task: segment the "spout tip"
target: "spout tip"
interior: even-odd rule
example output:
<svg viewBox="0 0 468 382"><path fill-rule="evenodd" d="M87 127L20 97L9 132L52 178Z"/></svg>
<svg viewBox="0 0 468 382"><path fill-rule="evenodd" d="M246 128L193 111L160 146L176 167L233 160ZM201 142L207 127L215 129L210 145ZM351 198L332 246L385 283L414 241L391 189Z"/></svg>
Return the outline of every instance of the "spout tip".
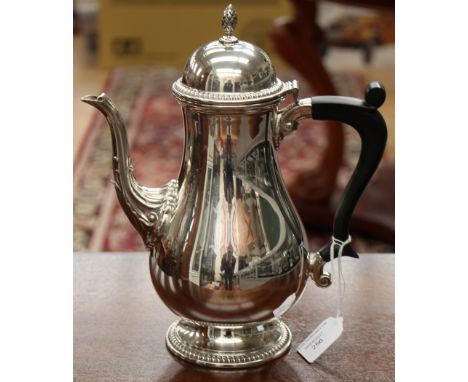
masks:
<svg viewBox="0 0 468 382"><path fill-rule="evenodd" d="M98 96L89 95L82 97L81 96L81 101L89 104L94 105L101 102L105 100L107 96L105 93L102 93Z"/></svg>
<svg viewBox="0 0 468 382"><path fill-rule="evenodd" d="M93 104L97 102L97 98L96 96L89 95L81 97L81 101L89 104Z"/></svg>

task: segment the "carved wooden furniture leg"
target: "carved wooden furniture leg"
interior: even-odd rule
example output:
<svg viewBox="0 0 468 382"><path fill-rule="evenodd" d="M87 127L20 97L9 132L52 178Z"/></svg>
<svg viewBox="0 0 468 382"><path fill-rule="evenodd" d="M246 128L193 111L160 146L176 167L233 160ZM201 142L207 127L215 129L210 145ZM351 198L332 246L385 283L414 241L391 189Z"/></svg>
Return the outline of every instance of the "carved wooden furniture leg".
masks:
<svg viewBox="0 0 468 382"><path fill-rule="evenodd" d="M293 18L283 18L276 21L270 30L270 36L276 50L280 56L306 79L316 94L336 94L331 78L323 64L319 48L324 39L323 33L316 22L317 10L317 1L291 0L294 10ZM337 174L343 159L343 127L336 123L330 123L326 130L327 145L321 165L314 172L305 172L298 175L296 181L289 186L288 190L305 224L313 224L317 227L330 230L337 201L332 196L335 190ZM352 225L355 231L392 243L394 242L394 164L387 164L380 167L367 189L356 209ZM358 0L352 1L338 0L337 2L390 11L394 8L394 2L390 0Z"/></svg>
<svg viewBox="0 0 468 382"><path fill-rule="evenodd" d="M328 73L322 63L320 53L317 47L322 37L322 32L315 22L316 14L316 3L292 0L295 8L295 13L293 19L281 19L276 21L269 34L276 50L284 60L301 74L308 82L317 94L337 94ZM300 204L300 200L306 198L308 203L312 202L323 202L328 201L335 187L337 173L342 162L343 148L343 130L341 124L333 122L327 122L328 126L326 130L327 147L324 153L322 162L318 168L310 172L300 174L295 183L289 189L292 198Z"/></svg>

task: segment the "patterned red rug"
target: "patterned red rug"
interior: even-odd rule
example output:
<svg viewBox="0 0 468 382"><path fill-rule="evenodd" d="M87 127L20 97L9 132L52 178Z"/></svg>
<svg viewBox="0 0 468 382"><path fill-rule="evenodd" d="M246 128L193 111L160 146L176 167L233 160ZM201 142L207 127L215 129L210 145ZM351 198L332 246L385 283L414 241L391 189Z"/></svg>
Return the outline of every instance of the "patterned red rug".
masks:
<svg viewBox="0 0 468 382"><path fill-rule="evenodd" d="M180 75L180 71L168 69L123 69L112 72L105 90L117 105L126 123L135 169L135 177L143 185L157 187L178 176L184 140L181 110L170 90L173 82ZM125 216L118 203L111 180L111 137L105 120L97 111L83 140L75 161L74 176L74 251L131 251L144 250L142 241ZM279 154L282 173L287 185L291 183L299 172L311 169L319 163L324 145L323 125L321 121L301 121L301 128L294 134L283 141ZM352 129L345 129L347 136L346 140L345 159L338 181L343 184L347 179L358 158L360 145L359 140ZM334 75L334 80L340 94L358 97L362 97L364 84L359 76L348 74ZM394 248L386 244L353 235L353 247L359 252L393 252ZM301 86L300 97L311 95L305 86L305 82L292 72L280 72L279 77L283 80L298 79ZM317 249L329 239L329 233L317 236L310 235L310 246L312 250Z"/></svg>

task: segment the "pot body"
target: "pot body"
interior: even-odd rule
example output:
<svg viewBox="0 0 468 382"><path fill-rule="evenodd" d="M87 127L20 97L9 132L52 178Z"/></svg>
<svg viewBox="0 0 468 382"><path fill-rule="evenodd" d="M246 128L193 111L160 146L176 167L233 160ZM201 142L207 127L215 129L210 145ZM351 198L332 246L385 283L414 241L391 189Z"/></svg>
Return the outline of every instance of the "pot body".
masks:
<svg viewBox="0 0 468 382"><path fill-rule="evenodd" d="M178 181L178 191L172 216L161 228L160 239L151 251L150 270L153 284L160 297L171 310L181 317L195 321L233 323L265 321L283 313L297 301L303 291L307 277L306 261L308 250L305 232L286 190L279 170L273 142L273 134L277 113L277 106L248 111L212 111L184 105L183 111L186 140L183 160Z"/></svg>

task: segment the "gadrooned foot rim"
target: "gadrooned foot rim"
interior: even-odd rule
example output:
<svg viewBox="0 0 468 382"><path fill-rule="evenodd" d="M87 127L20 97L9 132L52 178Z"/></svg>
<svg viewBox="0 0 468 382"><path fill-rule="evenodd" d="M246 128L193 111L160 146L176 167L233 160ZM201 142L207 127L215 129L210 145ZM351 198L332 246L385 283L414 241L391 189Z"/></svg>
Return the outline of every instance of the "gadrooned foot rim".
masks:
<svg viewBox="0 0 468 382"><path fill-rule="evenodd" d="M260 323L231 326L225 324L201 323L196 326L188 325L181 320L173 323L167 331L166 342L168 349L176 356L186 361L207 367L229 369L255 367L276 359L283 355L288 351L291 344L291 333L288 327L280 320L275 320L265 324ZM191 341L194 338L200 338L200 340ZM257 328L264 328L260 332ZM226 337L227 332L230 336Z"/></svg>

